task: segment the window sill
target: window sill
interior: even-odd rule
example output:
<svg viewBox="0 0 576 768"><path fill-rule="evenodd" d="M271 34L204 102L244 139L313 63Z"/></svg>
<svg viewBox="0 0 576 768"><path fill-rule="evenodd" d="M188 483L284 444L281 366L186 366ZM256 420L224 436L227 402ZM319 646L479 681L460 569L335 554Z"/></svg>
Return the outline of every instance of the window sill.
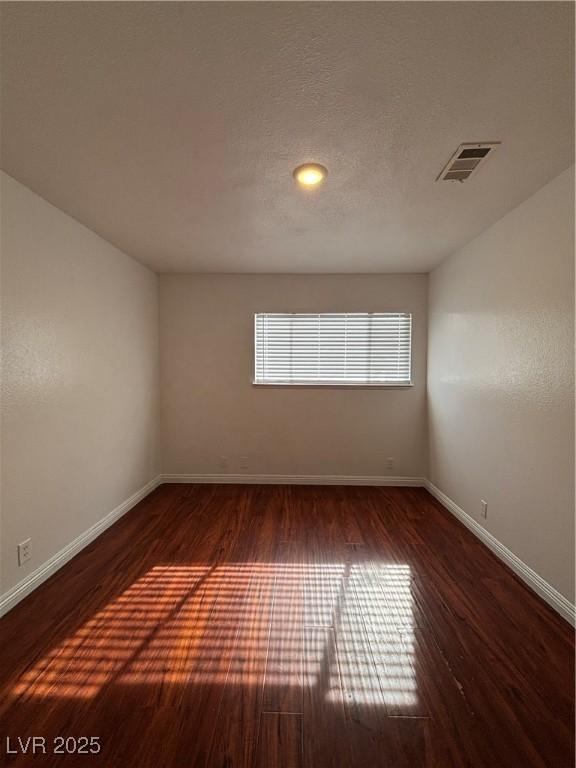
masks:
<svg viewBox="0 0 576 768"><path fill-rule="evenodd" d="M255 387L274 388L285 388L289 387L300 388L318 388L341 389L407 389L414 386L413 382L407 383L376 383L372 384L368 383L338 383L322 382L318 383L310 382L259 382L253 381L251 385Z"/></svg>

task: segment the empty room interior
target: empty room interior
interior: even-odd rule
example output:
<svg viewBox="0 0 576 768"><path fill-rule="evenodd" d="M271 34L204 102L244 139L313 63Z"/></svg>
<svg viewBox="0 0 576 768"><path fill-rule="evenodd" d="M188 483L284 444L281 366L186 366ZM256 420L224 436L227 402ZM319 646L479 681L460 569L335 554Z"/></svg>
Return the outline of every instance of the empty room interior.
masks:
<svg viewBox="0 0 576 768"><path fill-rule="evenodd" d="M568 2L55 2L0 2L1 212L0 765L13 766L100 766L104 768L574 768L575 483L574 332L574 3Z"/></svg>

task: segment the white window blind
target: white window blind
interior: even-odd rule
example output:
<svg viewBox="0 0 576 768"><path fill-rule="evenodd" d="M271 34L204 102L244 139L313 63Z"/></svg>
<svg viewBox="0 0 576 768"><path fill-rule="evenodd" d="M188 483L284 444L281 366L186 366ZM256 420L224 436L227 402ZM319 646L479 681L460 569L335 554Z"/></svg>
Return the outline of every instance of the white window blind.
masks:
<svg viewBox="0 0 576 768"><path fill-rule="evenodd" d="M411 381L411 315L407 313L330 313L322 314L260 313L255 315L255 384L381 385L409 385Z"/></svg>

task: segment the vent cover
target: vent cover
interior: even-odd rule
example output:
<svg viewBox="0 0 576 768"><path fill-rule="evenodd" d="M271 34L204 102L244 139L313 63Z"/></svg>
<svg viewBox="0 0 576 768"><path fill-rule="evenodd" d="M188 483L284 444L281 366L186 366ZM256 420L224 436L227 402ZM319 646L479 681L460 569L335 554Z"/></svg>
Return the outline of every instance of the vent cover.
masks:
<svg viewBox="0 0 576 768"><path fill-rule="evenodd" d="M464 143L459 146L441 172L436 180L458 181L462 182L469 178L495 149L501 142L485 142L483 143Z"/></svg>

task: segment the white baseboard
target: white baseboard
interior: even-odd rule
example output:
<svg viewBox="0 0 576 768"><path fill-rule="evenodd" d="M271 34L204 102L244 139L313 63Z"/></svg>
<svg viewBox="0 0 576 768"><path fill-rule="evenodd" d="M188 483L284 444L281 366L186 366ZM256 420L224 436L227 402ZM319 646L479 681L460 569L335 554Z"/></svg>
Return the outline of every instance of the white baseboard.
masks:
<svg viewBox="0 0 576 768"><path fill-rule="evenodd" d="M157 487L163 483L246 484L336 485L351 486L424 486L439 502L468 528L506 564L535 592L571 624L575 625L575 606L527 565L432 483L424 478L412 477L359 476L313 475L213 475L191 474L164 474L158 476L140 489L112 511L0 597L0 617L6 613Z"/></svg>
<svg viewBox="0 0 576 768"><path fill-rule="evenodd" d="M157 476L92 526L67 545L17 584L0 596L0 618L58 570L66 563L158 486L161 482L160 476Z"/></svg>
<svg viewBox="0 0 576 768"><path fill-rule="evenodd" d="M309 485L378 486L423 486L426 482L424 478L417 477L359 476L319 475L280 475L266 474L262 475L234 474L162 474L161 483L222 484L246 484Z"/></svg>
<svg viewBox="0 0 576 768"><path fill-rule="evenodd" d="M535 592L572 625L575 626L575 606L566 598L532 569L438 488L431 481L427 480L425 486L430 493L449 511L480 539L483 543L507 565Z"/></svg>

